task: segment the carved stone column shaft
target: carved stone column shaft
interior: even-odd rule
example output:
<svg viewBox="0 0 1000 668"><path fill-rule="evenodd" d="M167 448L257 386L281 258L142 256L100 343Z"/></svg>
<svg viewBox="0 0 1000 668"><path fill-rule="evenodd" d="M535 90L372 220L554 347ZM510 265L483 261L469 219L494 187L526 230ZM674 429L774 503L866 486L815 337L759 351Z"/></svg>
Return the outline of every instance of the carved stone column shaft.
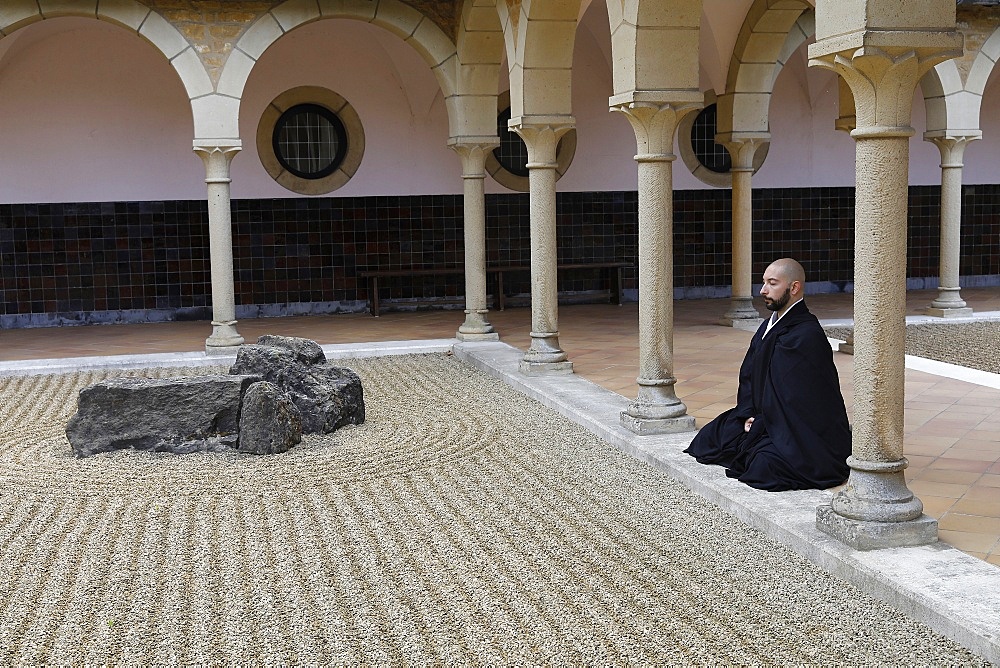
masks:
<svg viewBox="0 0 1000 668"><path fill-rule="evenodd" d="M751 139L733 139L725 142L732 158L732 288L730 308L722 317L721 324L755 329L761 322L761 316L753 305L752 278L752 187L753 159L757 149L765 140L755 138Z"/></svg>
<svg viewBox="0 0 1000 668"><path fill-rule="evenodd" d="M206 341L206 351L210 354L224 352L245 342L236 329L230 183L230 167L232 160L241 149L241 145L235 142L230 144L211 144L195 142L194 150L202 159L206 169L206 176L211 267L213 319L213 333Z"/></svg>
<svg viewBox="0 0 1000 668"><path fill-rule="evenodd" d="M961 219L963 155L967 144L979 137L973 136L945 136L929 138L940 149L942 175L941 200L940 261L939 294L927 310L927 314L942 317L969 316L972 312L960 295Z"/></svg>
<svg viewBox="0 0 1000 668"><path fill-rule="evenodd" d="M908 489L904 478L903 433L907 219L909 138L915 133L909 123L913 92L921 76L936 63L960 53L961 36L913 31L914 45L925 39L930 45L924 48L901 46L899 34L889 46L868 45L841 50L847 42L828 26L830 38L810 46L810 64L833 69L849 83L855 101L857 128L850 133L856 141L856 202L854 322L854 409L849 478L845 488L817 512L817 527L858 549L926 544L937 540L937 521L922 514L922 504ZM876 31L859 34L861 40L883 40L884 34ZM871 15L863 14L855 19L867 20Z"/></svg>
<svg viewBox="0 0 1000 668"><path fill-rule="evenodd" d="M532 315L531 344L520 365L520 372L528 374L572 373L572 364L559 344L558 317L556 200L556 151L559 139L572 128L571 124L544 123L534 124L511 121L510 127L522 137L527 147L529 177L531 307Z"/></svg>
<svg viewBox="0 0 1000 668"><path fill-rule="evenodd" d="M465 282L466 298L465 321L459 328L455 337L462 341L498 340L498 336L488 319L486 269L485 203L484 198L485 163L488 152L496 146L497 142L457 142L450 145L461 157L463 169L464 199Z"/></svg>
<svg viewBox="0 0 1000 668"><path fill-rule="evenodd" d="M626 116L632 125L637 139L639 258L639 391L637 397L621 415L621 424L635 433L648 434L694 430L694 418L686 414L686 407L676 394L673 367L673 283L672 166L675 156L672 151L674 137L679 119L699 106L689 103L674 105L668 103L636 102L611 107Z"/></svg>

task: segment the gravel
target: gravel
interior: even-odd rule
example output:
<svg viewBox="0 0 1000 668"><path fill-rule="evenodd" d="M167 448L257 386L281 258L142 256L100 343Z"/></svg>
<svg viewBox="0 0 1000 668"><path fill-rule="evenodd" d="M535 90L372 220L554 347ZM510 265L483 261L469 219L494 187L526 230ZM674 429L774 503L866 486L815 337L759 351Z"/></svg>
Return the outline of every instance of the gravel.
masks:
<svg viewBox="0 0 1000 668"><path fill-rule="evenodd" d="M761 535L652 468L621 454L569 420L447 355L423 355L345 361L363 378L369 421L326 435L310 435L286 454L261 457L234 452L179 455L123 451L74 459L63 431L80 389L111 374L99 372L0 379L0 664L220 663L539 664L651 664L985 665L983 660ZM210 373L218 369L166 369L140 372L157 376Z"/></svg>
<svg viewBox="0 0 1000 668"><path fill-rule="evenodd" d="M906 354L958 365L993 373L1000 373L1000 321L977 321L969 323L935 323L907 325L905 350ZM853 327L825 327L828 337L844 340L853 333Z"/></svg>

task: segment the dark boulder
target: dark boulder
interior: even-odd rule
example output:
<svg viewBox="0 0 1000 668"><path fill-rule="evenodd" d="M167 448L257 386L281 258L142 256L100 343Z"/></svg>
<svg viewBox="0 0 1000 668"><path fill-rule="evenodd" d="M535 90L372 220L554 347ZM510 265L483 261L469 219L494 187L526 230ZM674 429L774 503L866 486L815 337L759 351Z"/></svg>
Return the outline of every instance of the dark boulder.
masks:
<svg viewBox="0 0 1000 668"><path fill-rule="evenodd" d="M211 376L187 376L162 379L134 378L108 379L80 391L78 412L67 423L66 434L75 454L83 456L125 448L180 453L219 450L235 446L239 427L239 410L243 394L250 385L258 379L239 375L215 375Z"/></svg>
<svg viewBox="0 0 1000 668"><path fill-rule="evenodd" d="M300 412L289 396L272 383L264 381L252 384L244 394L239 423L239 451L254 454L274 454L284 452L300 442L302 434L302 422Z"/></svg>
<svg viewBox="0 0 1000 668"><path fill-rule="evenodd" d="M362 424L365 419L365 406L360 378L352 370L327 363L311 363L303 360L316 357L305 354L300 350L284 344L279 347L258 344L240 346L235 364L230 369L231 374L255 376L272 383L289 395L301 414L303 433L329 433L346 424Z"/></svg>

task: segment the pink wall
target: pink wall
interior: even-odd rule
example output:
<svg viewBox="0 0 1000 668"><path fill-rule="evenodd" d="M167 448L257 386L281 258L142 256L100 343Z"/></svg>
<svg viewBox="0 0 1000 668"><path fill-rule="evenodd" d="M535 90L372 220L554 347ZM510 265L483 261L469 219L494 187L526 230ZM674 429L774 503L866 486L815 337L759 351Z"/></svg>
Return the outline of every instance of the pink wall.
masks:
<svg viewBox="0 0 1000 668"><path fill-rule="evenodd" d="M193 120L186 93L176 73L154 47L124 29L92 19L60 18L33 24L0 41L13 40L0 61L0 202L93 201L204 198L204 172L199 158L192 152Z"/></svg>
<svg viewBox="0 0 1000 668"><path fill-rule="evenodd" d="M203 166L192 151L193 125L185 91L173 69L152 46L122 28L90 19L60 18L34 24L0 41L0 202L202 199L205 195ZM262 110L276 95L298 85L326 86L350 100L366 127L367 149L357 176L333 196L461 193L460 159L446 147L448 128L444 102L433 74L415 51L397 37L375 26L350 20L328 20L306 25L284 36L263 55L248 83L239 121L245 149L233 162L233 197L296 197L276 184L264 171L256 154L255 135ZM756 187L853 186L854 141L832 129L837 112L836 78L828 72L807 67L803 46L783 69L776 83L771 110L772 145L768 159L753 180ZM577 34L574 61L573 100L579 139L576 159L558 186L562 191L629 190L636 188L635 138L627 119L606 107L612 88L606 8L603 2L592 2ZM974 143L966 153L965 183L1000 183L1000 122L991 111L1000 107L1000 87L993 80L984 100L984 140ZM706 10L713 23L703 32L702 80L706 88L725 80L724 69L739 23ZM938 149L920 139L924 126L923 102L916 96L913 117L917 135L911 142L911 183L939 184ZM705 188L678 159L674 164L674 184L677 189ZM507 192L488 177L487 192Z"/></svg>

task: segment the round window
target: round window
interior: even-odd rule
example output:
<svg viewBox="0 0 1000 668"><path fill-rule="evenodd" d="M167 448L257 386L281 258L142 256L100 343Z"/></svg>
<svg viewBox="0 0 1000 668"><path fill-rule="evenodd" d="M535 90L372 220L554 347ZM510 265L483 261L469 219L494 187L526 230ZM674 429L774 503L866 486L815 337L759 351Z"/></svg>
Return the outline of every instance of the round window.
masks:
<svg viewBox="0 0 1000 668"><path fill-rule="evenodd" d="M347 134L343 123L337 115L325 107L315 104L299 104L288 109L280 117L274 127L272 142L275 155L283 168L298 177L312 180L321 179L331 174L343 163L348 147Z"/></svg>
<svg viewBox="0 0 1000 668"><path fill-rule="evenodd" d="M290 191L306 195L322 195L342 187L355 175L361 164L365 147L365 134L360 118L349 102L337 93L321 87L305 86L291 89L277 96L263 111L257 129L256 144L259 158L263 167L276 182Z"/></svg>
<svg viewBox="0 0 1000 668"><path fill-rule="evenodd" d="M493 154L500 166L507 171L516 176L523 177L529 176L529 171L527 167L528 159L527 147L519 135L509 129L508 125L511 118L511 110L509 106L497 116L497 133L501 144L493 150Z"/></svg>
<svg viewBox="0 0 1000 668"><path fill-rule="evenodd" d="M700 164L715 173L727 173L731 171L732 163L730 154L726 147L715 142L715 136L717 132L717 104L710 104L700 111L694 121L691 131L691 147Z"/></svg>

